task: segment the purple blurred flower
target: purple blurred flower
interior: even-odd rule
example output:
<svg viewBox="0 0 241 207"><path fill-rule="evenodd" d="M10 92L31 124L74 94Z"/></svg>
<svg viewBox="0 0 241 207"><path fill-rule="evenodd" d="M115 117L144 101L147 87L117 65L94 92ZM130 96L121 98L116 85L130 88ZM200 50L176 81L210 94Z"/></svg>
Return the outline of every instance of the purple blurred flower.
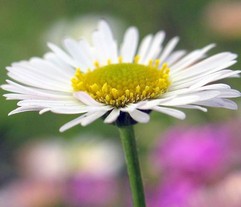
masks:
<svg viewBox="0 0 241 207"><path fill-rule="evenodd" d="M185 175L191 176L195 176L195 179L208 179L224 171L225 165L227 162L229 147L228 149L229 144L228 139L230 135L228 129L222 126L208 125L208 126L188 128L186 127L173 129L167 132L164 136L156 151L154 156L155 162L157 166L167 171L168 176L181 176Z"/></svg>
<svg viewBox="0 0 241 207"><path fill-rule="evenodd" d="M149 197L148 202L148 206L153 207L187 207L190 199L195 193L199 190L200 186L190 180L186 179L187 180L181 179L183 180L170 180L165 183L164 184L159 186L153 194Z"/></svg>
<svg viewBox="0 0 241 207"><path fill-rule="evenodd" d="M227 191L224 192L224 187L220 187L224 178L241 163L241 156L240 121L236 120L231 122L220 124L212 124L196 127L181 127L170 129L158 142L157 147L153 154L154 162L159 170L159 175L162 175L161 179L156 188L148 197L148 202L150 207L193 207L214 206L227 207L225 206L236 207L241 206L241 199L233 201L234 193L237 198L235 192L239 192L240 187L236 178L235 183L237 185L232 185L232 196L228 197ZM228 200L228 202L224 202L221 200ZM225 186L225 190L230 189Z"/></svg>
<svg viewBox="0 0 241 207"><path fill-rule="evenodd" d="M80 175L69 181L66 194L68 202L72 205L70 206L79 207L102 207L112 206L111 203L116 200L117 194L117 185L118 185L116 181L113 177L99 177L84 175Z"/></svg>

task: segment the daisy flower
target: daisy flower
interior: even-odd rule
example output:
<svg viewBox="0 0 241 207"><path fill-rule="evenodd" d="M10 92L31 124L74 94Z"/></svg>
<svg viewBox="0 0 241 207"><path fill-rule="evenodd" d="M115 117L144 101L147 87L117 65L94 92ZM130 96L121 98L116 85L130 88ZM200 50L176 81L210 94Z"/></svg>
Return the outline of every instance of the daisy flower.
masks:
<svg viewBox="0 0 241 207"><path fill-rule="evenodd" d="M27 61L14 63L6 69L10 78L2 88L10 93L3 95L9 100L19 100L17 109L13 110L9 115L29 111L37 111L41 114L49 111L61 114L81 114L80 116L61 127L59 131L64 131L79 124L83 126L87 125L101 117L103 118L105 123L123 122L126 116L130 117L133 123L145 123L149 121L151 111L157 111L181 119L185 119L185 114L180 109L188 108L206 111L206 107L219 107L236 110L238 106L228 98L240 97L240 92L231 88L229 85L216 82L222 79L239 76L240 70L234 71L228 68L236 62L237 55L230 52L223 52L208 57L207 52L214 47L214 44L189 52L182 50L174 50L180 38L175 37L163 45L165 34L162 30L154 35L150 34L145 37L139 42L137 27L131 27L126 30L121 46L117 43L108 24L104 21L100 21L97 30L93 32L92 39L90 43L83 39L75 40L70 38L63 40L63 49L51 43L47 44L51 50L42 58L34 57Z"/></svg>

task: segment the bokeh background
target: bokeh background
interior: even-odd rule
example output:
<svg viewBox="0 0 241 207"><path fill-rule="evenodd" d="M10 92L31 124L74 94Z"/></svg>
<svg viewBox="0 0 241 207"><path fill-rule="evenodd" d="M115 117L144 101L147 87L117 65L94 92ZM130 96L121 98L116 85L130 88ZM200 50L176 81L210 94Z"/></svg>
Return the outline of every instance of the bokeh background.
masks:
<svg viewBox="0 0 241 207"><path fill-rule="evenodd" d="M16 107L16 101L7 101L2 97L3 91L1 91L0 104L0 207L126 207L131 206L129 187L118 132L112 125L105 125L99 120L87 127L76 127L64 133L59 133L59 127L76 116L69 115L59 115L48 113L41 116L34 112L23 113L8 117L8 113ZM107 19L120 43L125 29L131 25L138 26L141 37L162 30L166 31L168 39L178 35L181 39L178 48L189 50L200 48L210 43L216 43L217 47L209 53L212 54L223 51L229 51L241 54L241 2L237 0L186 0L182 1L178 0L121 0L67 0L36 1L28 0L0 0L0 83L4 84L6 77L5 67L16 61L25 60L35 56L41 56L48 51L47 42L61 43L61 38L70 37L78 38L82 36L89 38L91 33L95 29L98 19ZM140 124L135 127L147 199L148 207L199 207L208 206L231 207L241 207L241 110L233 111L222 109L209 109L208 113L186 110L187 119L182 121L157 113L152 113L152 118L150 122L144 125ZM240 79L232 79L223 81L237 89L241 90ZM241 69L241 63L240 59L233 69ZM240 107L241 100L237 98L237 102Z"/></svg>

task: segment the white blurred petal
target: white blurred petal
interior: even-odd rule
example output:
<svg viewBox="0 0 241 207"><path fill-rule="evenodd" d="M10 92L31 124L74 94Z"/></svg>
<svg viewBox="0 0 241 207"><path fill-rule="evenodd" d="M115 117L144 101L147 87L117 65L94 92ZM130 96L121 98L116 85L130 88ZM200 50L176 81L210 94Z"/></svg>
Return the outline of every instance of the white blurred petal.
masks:
<svg viewBox="0 0 241 207"><path fill-rule="evenodd" d="M107 117L105 118L104 123L111 123L115 121L117 119L120 114L120 110L118 109L113 109Z"/></svg>
<svg viewBox="0 0 241 207"><path fill-rule="evenodd" d="M182 112L182 111L170 108L158 106L156 106L152 108L155 112L156 111L172 116L179 119L185 119L186 116L185 113Z"/></svg>
<svg viewBox="0 0 241 207"><path fill-rule="evenodd" d="M132 62L133 59L135 55L137 47L138 41L139 36L138 31L135 27L130 27L126 32L124 36L124 38L120 52L120 56L122 56L124 62Z"/></svg>
<svg viewBox="0 0 241 207"><path fill-rule="evenodd" d="M142 123L146 123L150 120L150 116L146 113L139 110L136 110L128 112L133 119L138 122Z"/></svg>
<svg viewBox="0 0 241 207"><path fill-rule="evenodd" d="M88 106L102 106L104 105L94 100L91 96L84 92L80 91L79 92L75 92L74 95L79 101L80 99L80 101Z"/></svg>

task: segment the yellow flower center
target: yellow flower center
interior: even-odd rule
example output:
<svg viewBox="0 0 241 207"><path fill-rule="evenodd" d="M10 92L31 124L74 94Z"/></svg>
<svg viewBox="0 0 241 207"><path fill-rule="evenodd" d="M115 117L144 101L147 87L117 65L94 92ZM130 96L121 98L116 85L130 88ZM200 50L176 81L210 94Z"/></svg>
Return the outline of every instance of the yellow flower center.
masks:
<svg viewBox="0 0 241 207"><path fill-rule="evenodd" d="M109 60L107 65L100 67L97 61L95 65L96 66L95 70L84 73L78 68L72 80L72 86L75 91L82 91L86 92L93 98L99 102L116 107L117 108L126 106L131 103L135 103L140 101L157 98L157 97L166 92L170 84L169 77L169 69L167 64L163 64L160 69L159 65L160 61L158 60L153 61L151 60L148 65L138 64L138 56L136 56L134 63L122 63L121 59L119 59L119 63L113 64Z"/></svg>

